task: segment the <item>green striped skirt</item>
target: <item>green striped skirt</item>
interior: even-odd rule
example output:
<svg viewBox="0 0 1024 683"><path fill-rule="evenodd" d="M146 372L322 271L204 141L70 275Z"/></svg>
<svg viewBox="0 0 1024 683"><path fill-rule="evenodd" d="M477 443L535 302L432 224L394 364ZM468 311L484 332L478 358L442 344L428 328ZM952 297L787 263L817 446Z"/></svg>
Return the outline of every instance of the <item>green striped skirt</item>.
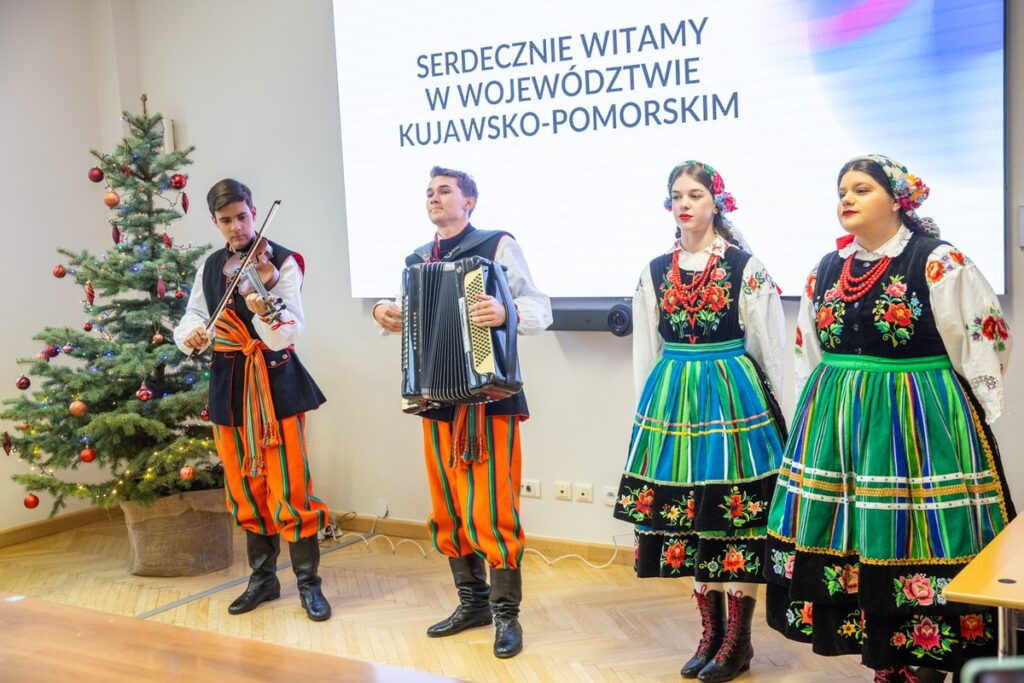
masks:
<svg viewBox="0 0 1024 683"><path fill-rule="evenodd" d="M1013 509L1002 483L997 447L969 388L953 371L947 356L900 360L826 353L799 398L769 514L766 563L769 624L789 637L812 642L819 655L859 653L869 668L915 664L951 669L991 645L991 614L978 606L947 604L940 591L1008 522Z"/></svg>
<svg viewBox="0 0 1024 683"><path fill-rule="evenodd" d="M694 576L703 581L762 581L761 568L766 532L767 510L785 437L778 408L757 364L745 354L743 338L719 343L691 344L666 343L662 356L648 377L637 408L626 466L620 484L614 516L636 524L636 569L638 576Z"/></svg>

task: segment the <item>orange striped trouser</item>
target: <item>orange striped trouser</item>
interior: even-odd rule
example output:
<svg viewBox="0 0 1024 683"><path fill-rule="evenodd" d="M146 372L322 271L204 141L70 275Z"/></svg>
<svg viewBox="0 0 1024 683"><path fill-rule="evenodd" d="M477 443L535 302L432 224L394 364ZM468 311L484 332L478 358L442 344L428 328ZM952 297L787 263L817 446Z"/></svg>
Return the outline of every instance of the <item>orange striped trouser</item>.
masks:
<svg viewBox="0 0 1024 683"><path fill-rule="evenodd" d="M307 456L307 446L304 432L305 414L278 420L281 445L263 449L265 472L262 476L251 477L243 466L245 443L243 426L212 425L217 452L224 466L226 503L237 524L247 531L264 535L280 533L286 541L291 542L314 535L325 526L329 514L328 507L312 494L312 483Z"/></svg>
<svg viewBox="0 0 1024 683"><path fill-rule="evenodd" d="M490 566L497 568L518 568L525 546L525 537L519 517L519 492L521 476L521 456L519 430L520 417L515 416L486 416L486 428L489 456L484 462L463 463L456 458L455 464L450 465L452 423L423 419L426 468L433 511L427 523L436 551L449 557L460 557L475 552L486 559Z"/></svg>

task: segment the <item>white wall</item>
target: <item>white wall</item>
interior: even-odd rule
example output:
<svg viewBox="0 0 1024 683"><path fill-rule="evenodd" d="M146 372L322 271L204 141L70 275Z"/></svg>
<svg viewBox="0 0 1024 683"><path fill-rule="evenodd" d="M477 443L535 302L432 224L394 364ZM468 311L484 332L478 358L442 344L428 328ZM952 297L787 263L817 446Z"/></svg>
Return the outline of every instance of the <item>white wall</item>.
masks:
<svg viewBox="0 0 1024 683"><path fill-rule="evenodd" d="M0 166L0 199L9 216L4 229L24 257L0 272L5 292L28 283L40 293L31 311L16 309L7 324L18 332L0 337L0 364L6 364L12 384L0 386L0 396L13 395L16 370L11 357L36 351L27 338L42 325L77 315L77 301L61 301L50 273L52 246L93 246L105 233L103 208L84 177L87 147L98 144L103 123L94 113L118 97L131 107L137 86L149 94L150 107L175 120L178 143L197 145L188 188L195 208L177 229L176 239L213 243L216 234L203 209L204 189L226 175L249 183L261 208L277 197L284 200L272 237L305 254L308 267L304 301L309 325L299 351L330 400L308 423L317 493L335 509L373 513L382 498L395 518L423 519L430 508L422 474L419 421L398 411L398 339L377 337L369 321L369 302L350 299L345 232L331 6L328 0L286 3L269 0L179 0L172 5L152 0L0 2L0 37L17 40L22 49L0 41L0 78L11 79L7 64L17 64L18 81L0 90L5 100L0 117L16 117L11 126L0 126L1 150L20 145L33 167ZM633 395L629 340L596 333L549 333L522 340L521 355L533 417L523 426L524 476L542 480L543 500L523 500L524 527L531 534L603 542L620 533L628 543L629 526L611 519L608 506L555 502L551 496L555 479L592 483L596 491L618 482L630 430ZM1024 359L1015 359L1008 382L1011 417L996 425L1009 479L1018 497L1024 496L1024 465L1011 446L1024 434ZM21 508L22 492L6 479L18 467L0 458L0 528L40 517ZM1010 40L1010 145L1021 139L1024 90L1020 82L1024 48ZM1003 302L1011 323L1024 286L1020 249L1010 246L1010 292ZM80 61L91 40L120 58L95 75ZM1024 203L1024 154L1011 158L1011 207ZM31 45L60 62L60 68L20 73ZM381 212L396 193L420 193L421 187L381 187ZM31 95L35 108L8 112L8 97ZM59 228L46 236L22 228L42 221ZM1011 35L1024 35L1024 12L1011 16ZM58 141L43 115L50 108L63 136ZM783 409L790 414L793 400L788 386ZM69 70L78 88L63 88ZM424 242L432 236L432 226L424 219ZM54 190L62 196L58 205L50 209ZM796 303L787 303L791 323ZM1007 232L1016 235L1016 217Z"/></svg>

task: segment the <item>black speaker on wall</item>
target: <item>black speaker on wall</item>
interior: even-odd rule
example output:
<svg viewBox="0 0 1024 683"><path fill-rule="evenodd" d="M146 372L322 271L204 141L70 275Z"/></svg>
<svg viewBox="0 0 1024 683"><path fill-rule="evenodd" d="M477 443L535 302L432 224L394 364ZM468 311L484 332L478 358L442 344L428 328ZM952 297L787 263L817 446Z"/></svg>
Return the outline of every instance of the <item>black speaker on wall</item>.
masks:
<svg viewBox="0 0 1024 683"><path fill-rule="evenodd" d="M617 336L629 336L632 331L632 301L630 297L560 297L552 299L553 323L549 329L567 331L595 331L610 332Z"/></svg>

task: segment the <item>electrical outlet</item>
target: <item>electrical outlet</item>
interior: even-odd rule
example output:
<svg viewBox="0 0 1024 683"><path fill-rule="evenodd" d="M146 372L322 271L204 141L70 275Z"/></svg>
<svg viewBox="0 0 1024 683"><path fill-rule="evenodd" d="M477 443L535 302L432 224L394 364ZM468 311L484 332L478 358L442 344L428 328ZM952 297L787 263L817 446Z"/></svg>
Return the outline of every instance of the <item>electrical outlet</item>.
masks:
<svg viewBox="0 0 1024 683"><path fill-rule="evenodd" d="M602 488L603 501L606 506L614 507L617 501L617 489L612 486L606 486Z"/></svg>
<svg viewBox="0 0 1024 683"><path fill-rule="evenodd" d="M541 484L539 479L521 479L520 496L523 498L541 498Z"/></svg>
<svg viewBox="0 0 1024 683"><path fill-rule="evenodd" d="M375 516L378 518L387 518L389 514L389 509L386 500L382 499L377 499L375 506Z"/></svg>
<svg viewBox="0 0 1024 683"><path fill-rule="evenodd" d="M573 499L577 502L593 503L593 488L592 484L586 483L573 484Z"/></svg>
<svg viewBox="0 0 1024 683"><path fill-rule="evenodd" d="M564 481L556 481L554 484L554 498L558 500L572 501L572 488L570 482Z"/></svg>

